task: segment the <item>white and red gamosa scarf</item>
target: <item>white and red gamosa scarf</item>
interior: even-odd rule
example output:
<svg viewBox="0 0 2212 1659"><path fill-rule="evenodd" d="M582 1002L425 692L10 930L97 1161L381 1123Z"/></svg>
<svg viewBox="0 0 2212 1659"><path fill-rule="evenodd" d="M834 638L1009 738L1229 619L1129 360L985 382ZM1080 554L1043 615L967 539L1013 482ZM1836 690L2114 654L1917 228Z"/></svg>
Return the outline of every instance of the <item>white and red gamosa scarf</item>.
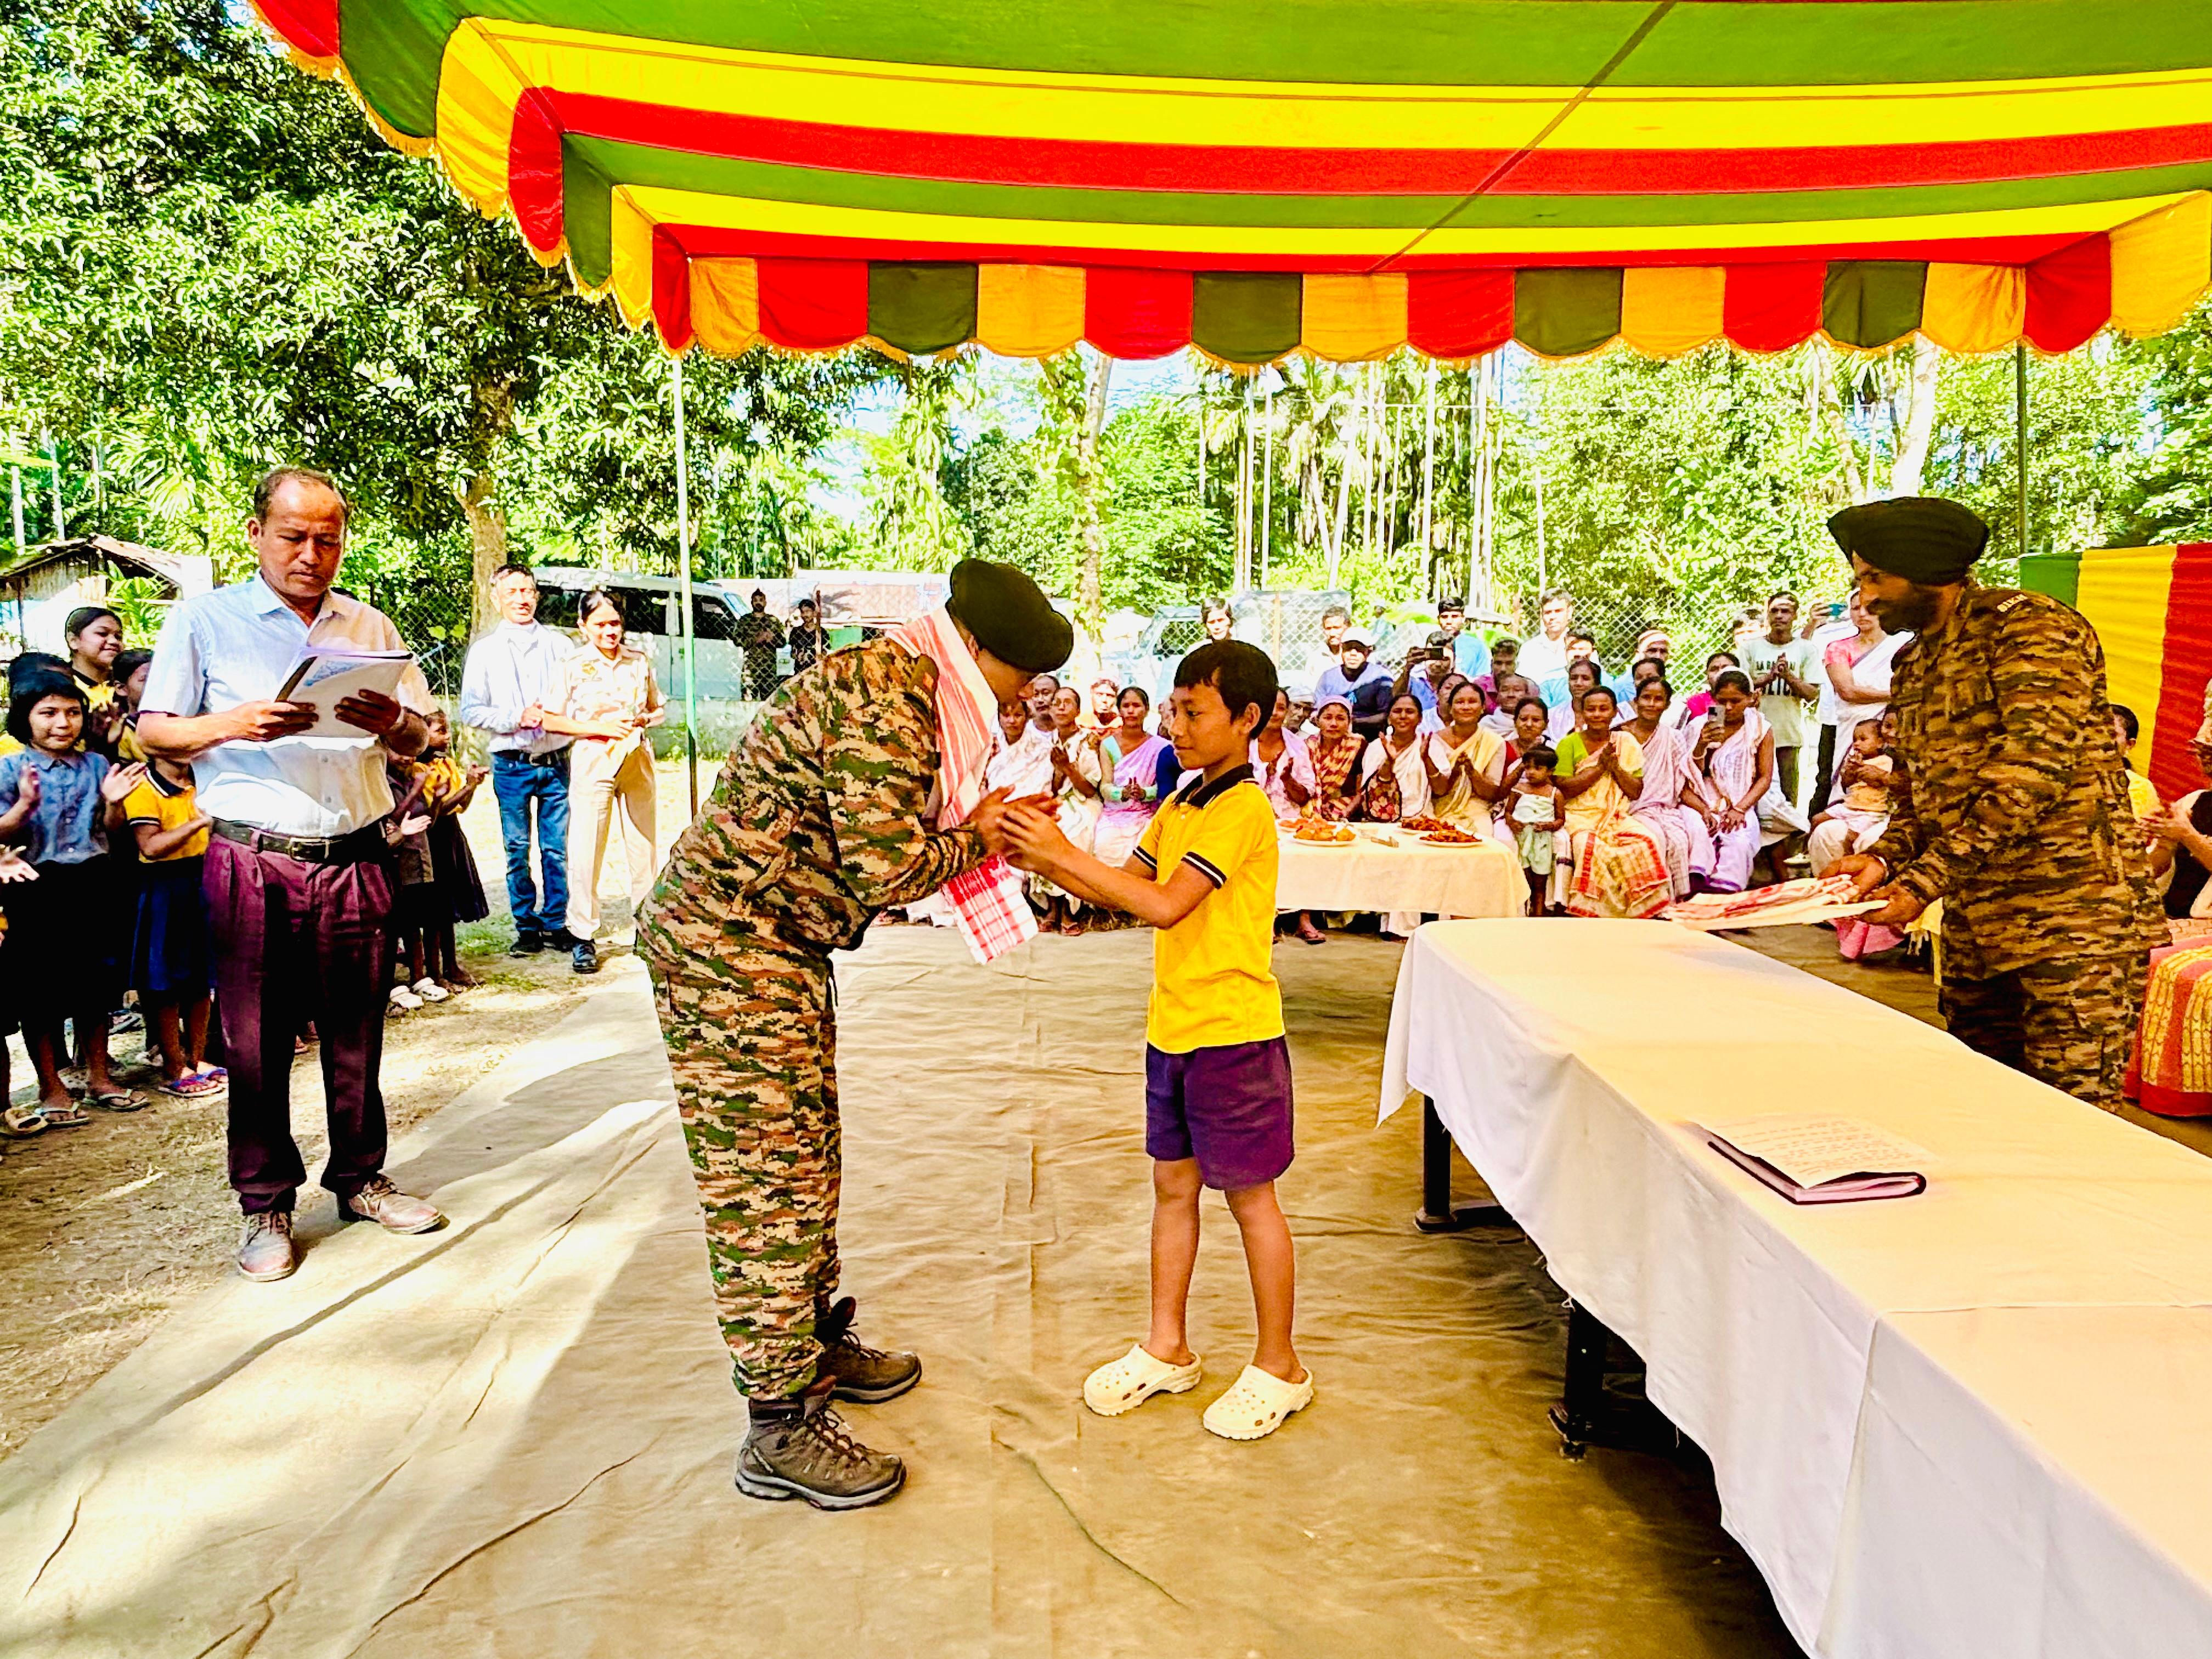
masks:
<svg viewBox="0 0 2212 1659"><path fill-rule="evenodd" d="M947 830L963 822L983 795L985 769L1000 741L994 717L998 701L945 607L940 606L890 632L888 637L908 651L932 658L939 670L934 695L940 763L935 829ZM1035 937L1038 927L1024 896L1024 878L999 856L994 855L948 882L931 899L947 908L977 961L988 963Z"/></svg>

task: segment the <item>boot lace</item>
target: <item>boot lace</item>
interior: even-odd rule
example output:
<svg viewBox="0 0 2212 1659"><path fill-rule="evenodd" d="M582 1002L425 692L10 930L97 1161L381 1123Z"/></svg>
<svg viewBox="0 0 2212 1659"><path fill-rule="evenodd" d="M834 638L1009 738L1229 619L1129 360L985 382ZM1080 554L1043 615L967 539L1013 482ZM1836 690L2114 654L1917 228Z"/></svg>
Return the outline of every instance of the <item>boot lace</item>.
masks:
<svg viewBox="0 0 2212 1659"><path fill-rule="evenodd" d="M856 1439L834 1410L825 1407L802 1419L799 1430L812 1444L838 1462L852 1465L866 1463L870 1455L868 1449Z"/></svg>

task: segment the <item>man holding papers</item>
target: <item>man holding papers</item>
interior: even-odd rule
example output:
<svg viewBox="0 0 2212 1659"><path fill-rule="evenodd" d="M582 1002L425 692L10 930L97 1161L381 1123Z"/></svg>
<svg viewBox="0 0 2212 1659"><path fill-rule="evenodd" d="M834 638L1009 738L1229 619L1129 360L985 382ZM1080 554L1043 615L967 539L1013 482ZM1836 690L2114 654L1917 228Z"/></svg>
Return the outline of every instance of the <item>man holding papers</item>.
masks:
<svg viewBox="0 0 2212 1659"><path fill-rule="evenodd" d="M392 678L393 695L362 688L330 702L276 700L306 656L319 652L368 659L404 651L398 629L380 611L331 590L343 554L348 503L329 477L305 468L282 467L257 485L247 532L259 568L247 581L179 601L165 624L148 678L137 732L148 755L192 762L200 809L213 819L205 877L229 1085L229 1174L247 1220L238 1265L252 1279L282 1279L295 1267L290 1212L306 1171L290 1131L289 1085L295 1036L312 1020L320 1035L331 1150L322 1177L344 1220L369 1218L395 1233L425 1232L445 1219L428 1201L399 1193L382 1174L386 1128L379 1079L386 985L390 977L392 881L381 823L392 807L386 752L410 757L422 747L431 698L420 671L409 663ZM344 735L313 736L329 716Z"/></svg>

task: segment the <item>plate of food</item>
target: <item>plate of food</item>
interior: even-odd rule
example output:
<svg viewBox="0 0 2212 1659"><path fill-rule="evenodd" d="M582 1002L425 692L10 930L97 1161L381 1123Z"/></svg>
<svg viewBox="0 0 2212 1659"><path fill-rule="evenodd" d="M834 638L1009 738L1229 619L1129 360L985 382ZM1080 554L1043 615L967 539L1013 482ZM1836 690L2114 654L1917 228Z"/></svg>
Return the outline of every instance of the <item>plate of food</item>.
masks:
<svg viewBox="0 0 2212 1659"><path fill-rule="evenodd" d="M1334 823L1317 820L1310 820L1298 825L1293 832L1293 839L1303 844L1340 847L1353 844L1359 839L1358 833L1348 825Z"/></svg>
<svg viewBox="0 0 2212 1659"><path fill-rule="evenodd" d="M1399 827L1408 833L1422 834L1443 830L1451 828L1444 821L1430 815L1419 815L1402 820Z"/></svg>
<svg viewBox="0 0 2212 1659"><path fill-rule="evenodd" d="M1421 838L1425 845L1462 848L1484 845L1487 838L1445 825L1425 834Z"/></svg>

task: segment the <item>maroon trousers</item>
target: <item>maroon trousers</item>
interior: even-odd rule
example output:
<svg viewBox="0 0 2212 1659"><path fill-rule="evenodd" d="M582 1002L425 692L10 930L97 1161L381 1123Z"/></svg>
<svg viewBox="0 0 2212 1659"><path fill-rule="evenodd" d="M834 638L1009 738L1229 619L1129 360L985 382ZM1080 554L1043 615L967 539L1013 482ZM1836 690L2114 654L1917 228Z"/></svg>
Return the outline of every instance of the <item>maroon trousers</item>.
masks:
<svg viewBox="0 0 2212 1659"><path fill-rule="evenodd" d="M379 1082L384 1018L393 946L390 931L393 892L390 868L381 858L338 864L309 863L215 837L210 841L204 877L215 959L217 1001L228 1072L228 1168L245 1213L290 1210L306 1171L291 1130L289 1084L295 1037L312 1019L319 1033L331 1148L320 1183L343 1200L380 1170L386 1150L386 1121Z"/></svg>

